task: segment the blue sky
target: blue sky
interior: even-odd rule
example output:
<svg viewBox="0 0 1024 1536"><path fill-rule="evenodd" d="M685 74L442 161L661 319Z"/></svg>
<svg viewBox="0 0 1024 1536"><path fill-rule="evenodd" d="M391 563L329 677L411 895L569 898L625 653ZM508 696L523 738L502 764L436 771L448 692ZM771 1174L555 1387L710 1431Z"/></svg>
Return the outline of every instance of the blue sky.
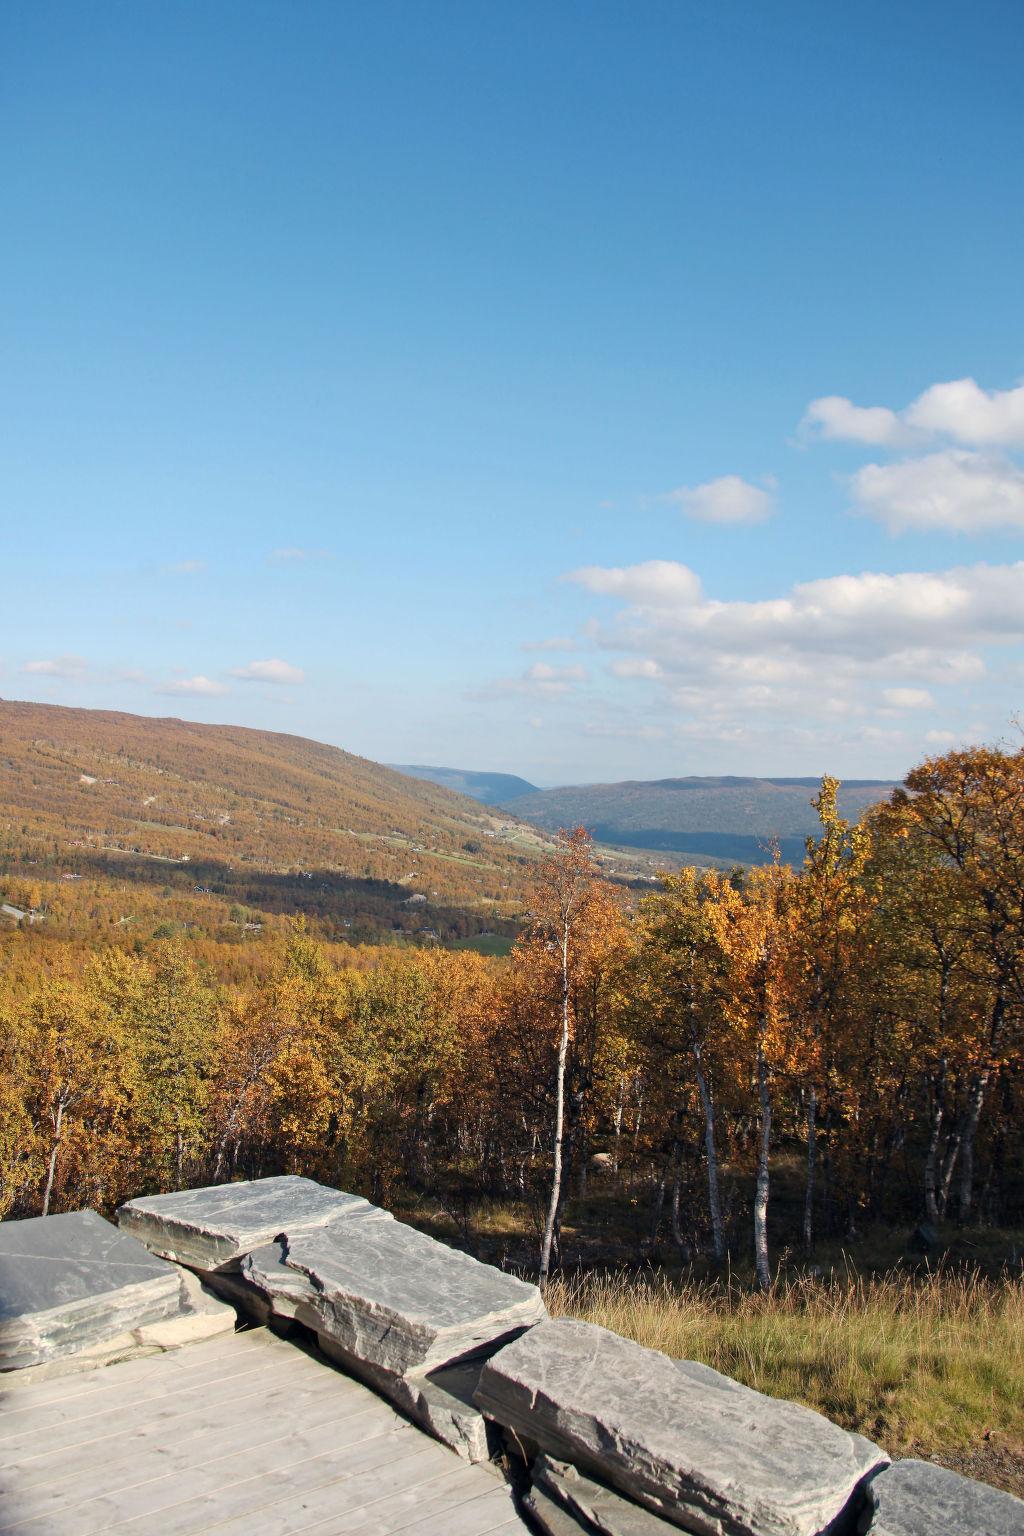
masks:
<svg viewBox="0 0 1024 1536"><path fill-rule="evenodd" d="M377 758L517 771L542 783L709 772L898 774L928 751L1008 735L1024 683L1024 201L1021 182L1023 10L1017 0L838 7L781 3L443 3L53 4L12 0L0 17L0 403L1 695L292 730Z"/></svg>

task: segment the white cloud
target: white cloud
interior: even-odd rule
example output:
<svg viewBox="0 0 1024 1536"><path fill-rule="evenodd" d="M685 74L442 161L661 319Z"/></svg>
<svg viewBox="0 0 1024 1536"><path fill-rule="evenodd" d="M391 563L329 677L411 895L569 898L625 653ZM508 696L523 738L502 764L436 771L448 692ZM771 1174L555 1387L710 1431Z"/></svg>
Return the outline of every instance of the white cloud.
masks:
<svg viewBox="0 0 1024 1536"><path fill-rule="evenodd" d="M1005 391L982 389L972 377L931 385L901 412L880 406L861 407L842 396L825 396L810 402L800 427L803 434L829 440L845 440L877 446L899 447L929 438L944 437L956 443L973 447L1024 447L1024 384Z"/></svg>
<svg viewBox="0 0 1024 1536"><path fill-rule="evenodd" d="M190 678L184 678L168 682L157 691L161 694L175 696L183 695L212 697L225 695L229 692L228 688L222 683L202 675L197 675Z"/></svg>
<svg viewBox="0 0 1024 1536"><path fill-rule="evenodd" d="M905 687L885 688L882 693L882 697L885 704L893 709L899 710L928 708L933 706L934 700L929 690Z"/></svg>
<svg viewBox="0 0 1024 1536"><path fill-rule="evenodd" d="M27 674L47 676L65 680L81 680L87 673L87 661L78 655L66 654L54 658L29 661L24 665L23 670Z"/></svg>
<svg viewBox="0 0 1024 1536"><path fill-rule="evenodd" d="M869 464L857 471L850 482L856 507L887 525L891 530L936 529L958 532L979 532L1003 527L1024 528L1024 471L1010 461L962 449L949 449L887 465Z"/></svg>
<svg viewBox="0 0 1024 1536"><path fill-rule="evenodd" d="M703 595L692 571L680 565L673 580L670 562L650 562L631 568L586 568L570 578L594 593L625 597L627 605L595 632L594 644L618 655L611 668L620 679L656 679L663 705L675 715L699 719L707 729L731 729L759 716L788 733L812 720L926 708L932 703L928 683L963 688L986 678L986 651L1024 643L1024 561L1008 565L976 565L943 571L841 575L798 584L781 594L754 601L725 601ZM674 603L666 595L674 589L681 595Z"/></svg>
<svg viewBox="0 0 1024 1536"><path fill-rule="evenodd" d="M302 670L278 658L254 661L243 667L231 669L230 675L244 681L262 682L283 685L297 685L304 681L305 675Z"/></svg>
<svg viewBox="0 0 1024 1536"><path fill-rule="evenodd" d="M512 696L524 695L539 698L559 698L575 690L576 685L588 681L587 669L580 665L556 666L546 662L535 662L518 678L500 678L481 688L469 692L466 696L475 701L491 701Z"/></svg>
<svg viewBox="0 0 1024 1536"><path fill-rule="evenodd" d="M625 678L657 678L663 676L662 671L657 662L650 658L638 658L626 658L613 663L611 669L614 675Z"/></svg>
<svg viewBox="0 0 1024 1536"><path fill-rule="evenodd" d="M189 559L167 565L162 569L171 574L198 574L206 571L207 567L206 561L199 559Z"/></svg>
<svg viewBox="0 0 1024 1536"><path fill-rule="evenodd" d="M897 413L885 407L859 407L843 396L828 396L811 401L800 425L801 434L816 436L826 440L854 441L877 446L900 445L909 435Z"/></svg>
<svg viewBox="0 0 1024 1536"><path fill-rule="evenodd" d="M676 604L695 604L701 602L702 592L700 579L691 569L677 562L662 560L652 560L625 568L581 567L564 578L577 583L596 593L612 595L648 606L672 606Z"/></svg>
<svg viewBox="0 0 1024 1536"><path fill-rule="evenodd" d="M720 524L752 524L764 521L774 512L774 485L770 481L771 489L763 489L734 474L730 474L693 487L683 487L669 493L668 498L680 505L688 516L701 521Z"/></svg>
<svg viewBox="0 0 1024 1536"><path fill-rule="evenodd" d="M925 733L925 741L931 745L943 747L951 745L958 739L952 731L941 729L933 729Z"/></svg>
<svg viewBox="0 0 1024 1536"><path fill-rule="evenodd" d="M1011 447L1024 446L1024 384L1006 391L985 391L970 377L931 386L908 407L904 414L909 426L931 434L946 436L954 441L975 446Z"/></svg>

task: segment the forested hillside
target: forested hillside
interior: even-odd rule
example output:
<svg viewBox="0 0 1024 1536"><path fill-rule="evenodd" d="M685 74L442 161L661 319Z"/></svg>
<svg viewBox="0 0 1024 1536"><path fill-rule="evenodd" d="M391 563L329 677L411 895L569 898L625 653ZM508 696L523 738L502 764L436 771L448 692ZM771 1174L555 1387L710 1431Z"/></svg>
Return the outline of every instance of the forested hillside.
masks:
<svg viewBox="0 0 1024 1536"><path fill-rule="evenodd" d="M322 743L277 733L25 703L0 702L0 874L46 881L71 876L135 887L142 893L171 890L182 900L190 896L218 898L269 913L302 911L320 920L328 937L374 938L392 931L456 938L488 929L521 912L524 875L539 847L535 834L516 837L477 803Z"/></svg>
<svg viewBox="0 0 1024 1536"><path fill-rule="evenodd" d="M777 850L788 862L802 859L806 837L814 832L816 823L812 803L819 781L814 778L688 777L670 779L570 786L536 792L506 801L503 809L550 832L583 824L596 840L608 844L662 851L702 861L756 864L769 863ZM844 817L855 821L867 807L885 798L895 786L892 781L852 780L841 786L839 808Z"/></svg>
<svg viewBox="0 0 1024 1536"><path fill-rule="evenodd" d="M488 804L503 805L517 797L539 793L536 786L524 779L512 774L419 765L389 765L398 772L417 779L425 780Z"/></svg>

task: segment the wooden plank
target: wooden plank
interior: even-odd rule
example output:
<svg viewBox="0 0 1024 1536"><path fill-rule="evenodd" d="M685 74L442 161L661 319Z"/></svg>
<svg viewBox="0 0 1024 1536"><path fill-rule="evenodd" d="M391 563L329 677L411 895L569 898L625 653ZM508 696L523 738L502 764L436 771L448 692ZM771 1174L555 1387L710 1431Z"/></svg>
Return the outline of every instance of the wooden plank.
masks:
<svg viewBox="0 0 1024 1536"><path fill-rule="evenodd" d="M291 1523L280 1528L291 1536L347 1536L395 1536L417 1521L452 1511L468 1501L479 1498L485 1488L494 1489L494 1479L481 1467L461 1463L444 1473L405 1489L396 1487L359 1506L352 1506L345 1489L341 1494L334 1484L326 1487L304 1501L295 1518L300 1522L304 1514L310 1517L305 1524ZM233 1525L224 1528L225 1536L242 1536L241 1530ZM222 1527L216 1526L217 1536L222 1536Z"/></svg>
<svg viewBox="0 0 1024 1536"><path fill-rule="evenodd" d="M182 1346L175 1350L159 1352L36 1381L17 1371L6 1372L0 1379L0 1423L5 1414L25 1407L61 1402L107 1390L123 1390L152 1377L157 1372L163 1380L171 1369L190 1371L211 1366L219 1359L238 1360L246 1350L270 1347L286 1350L293 1347L265 1328L228 1333Z"/></svg>
<svg viewBox="0 0 1024 1536"><path fill-rule="evenodd" d="M416 1520L405 1528L407 1536L485 1536L485 1533L519 1520L512 1499L511 1491L506 1485L491 1485L487 1491L459 1506L456 1510L427 1516Z"/></svg>
<svg viewBox="0 0 1024 1536"><path fill-rule="evenodd" d="M265 1349L257 1349L206 1363L192 1372L180 1373L173 1370L150 1374L139 1382L104 1382L104 1390L95 1393L77 1394L70 1398L34 1404L31 1389L17 1395L17 1401L9 1404L0 1419L0 1444L29 1429L37 1430L103 1411L106 1402L121 1402L127 1399L141 1405L189 1390L196 1385L215 1384L260 1370L289 1368L307 1360L297 1352L286 1360ZM111 1367L99 1373L105 1375L117 1367Z"/></svg>
<svg viewBox="0 0 1024 1536"><path fill-rule="evenodd" d="M0 1472L0 1500L17 1493L21 1519L135 1484L162 1476L190 1476L193 1468L234 1451L245 1451L258 1460L264 1448L292 1435L297 1421L308 1427L334 1426L342 1442L350 1431L350 1420L368 1418L367 1393L337 1394L328 1379L317 1392L276 1391L250 1405L226 1415L220 1406L198 1402L191 1412L133 1433L128 1409L124 1426L118 1435L80 1446L41 1453ZM0 1532L9 1528L0 1513Z"/></svg>
<svg viewBox="0 0 1024 1536"><path fill-rule="evenodd" d="M7 1466L0 1474L0 1530L13 1536L150 1536L201 1536L399 1536L488 1536L526 1533L506 1489L487 1468L469 1466L399 1416L388 1403L327 1362L262 1329L203 1342L182 1351L37 1384L10 1395L0 1411L0 1449Z"/></svg>
<svg viewBox="0 0 1024 1536"><path fill-rule="evenodd" d="M331 1449L317 1442L317 1435L296 1430L288 1443L279 1444L275 1453L264 1453L257 1468L249 1457L233 1467L228 1460L212 1463L170 1487L163 1482L115 1492L61 1517L59 1524L46 1521L24 1525L25 1536L95 1536L99 1533L157 1530L161 1536L193 1536L220 1519L249 1512L256 1518L264 1505L286 1496L299 1496L330 1481L380 1469L387 1471L420 1439L419 1432L404 1425L378 1426L364 1438L338 1447L336 1435Z"/></svg>
<svg viewBox="0 0 1024 1536"><path fill-rule="evenodd" d="M411 1518L407 1511L433 1497L439 1509L466 1497L466 1483L474 1483L473 1468L422 1437L412 1453L371 1473L333 1479L303 1494L289 1493L262 1504L257 1521L251 1512L226 1519L211 1519L204 1527L219 1536L251 1536L255 1530L273 1531L278 1536L304 1536L308 1532L318 1533L323 1522L334 1519L344 1510L353 1530L362 1533L375 1518L383 1531ZM444 1462L444 1471L438 1472L437 1451Z"/></svg>
<svg viewBox="0 0 1024 1536"><path fill-rule="evenodd" d="M150 1422L169 1422L195 1404L195 1387L180 1387L171 1391L160 1391L155 1385L139 1398L130 1398L123 1404L99 1407L62 1420L54 1417L56 1404L40 1410L41 1421L20 1423L17 1432L0 1437L0 1469L38 1448L44 1434L47 1448L71 1447L100 1440L133 1425L137 1429ZM248 1395L257 1398L276 1387L301 1386L308 1374L294 1365L269 1360L203 1385L202 1392L206 1402L227 1405Z"/></svg>

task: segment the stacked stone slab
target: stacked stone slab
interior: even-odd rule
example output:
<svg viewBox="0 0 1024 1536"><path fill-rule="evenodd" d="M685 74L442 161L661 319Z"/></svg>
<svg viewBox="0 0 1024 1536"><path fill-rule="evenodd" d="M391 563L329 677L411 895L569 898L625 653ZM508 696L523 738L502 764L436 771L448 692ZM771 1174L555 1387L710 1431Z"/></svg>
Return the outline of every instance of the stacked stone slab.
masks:
<svg viewBox="0 0 1024 1536"><path fill-rule="evenodd" d="M181 1272L89 1209L79 1212L0 1223L0 1370L41 1369L72 1358L86 1358L89 1364L103 1358L115 1344L121 1352L147 1348L166 1348L234 1325L234 1314L203 1297L194 1280L190 1289Z"/></svg>
<svg viewBox="0 0 1024 1536"><path fill-rule="evenodd" d="M300 1176L281 1176L138 1198L119 1207L118 1225L163 1258L174 1260L205 1273L230 1273L238 1270L243 1257L286 1232L296 1234L321 1227L338 1219L353 1216L391 1221L391 1214L359 1196L348 1194Z"/></svg>
<svg viewBox="0 0 1024 1536"><path fill-rule="evenodd" d="M675 1525L584 1474L572 1465L541 1455L533 1462L531 1486L524 1497L524 1502L548 1536L615 1536L675 1536Z"/></svg>
<svg viewBox="0 0 1024 1536"><path fill-rule="evenodd" d="M537 1288L472 1259L397 1221L364 1199L292 1176L133 1200L122 1208L118 1219L156 1253L175 1257L199 1269L206 1281L262 1321L293 1320L314 1331L325 1354L380 1391L431 1432L470 1460L486 1460L491 1452L486 1420L472 1400L483 1358L546 1314Z"/></svg>
<svg viewBox="0 0 1024 1536"><path fill-rule="evenodd" d="M402 1223L338 1222L316 1231L288 1235L280 1242L252 1253L243 1263L243 1278L268 1298L277 1315L293 1316L316 1332L324 1352L381 1391L441 1439L473 1461L488 1459L489 1447L485 1420L472 1401L482 1359L547 1314L537 1288L469 1257Z"/></svg>
<svg viewBox="0 0 1024 1536"><path fill-rule="evenodd" d="M930 1463L909 1459L897 1462L873 1479L867 1489L867 1504L859 1529L870 1536L988 1536L1024 1536L1024 1502L1009 1494Z"/></svg>
<svg viewBox="0 0 1024 1536"><path fill-rule="evenodd" d="M814 1536L852 1530L867 1478L888 1461L879 1448L800 1405L763 1396L700 1364L676 1361L590 1324L560 1320L541 1323L485 1364L475 1399L486 1414L508 1428L529 1457L537 1448L612 1486L631 1500L685 1530L727 1536Z"/></svg>

